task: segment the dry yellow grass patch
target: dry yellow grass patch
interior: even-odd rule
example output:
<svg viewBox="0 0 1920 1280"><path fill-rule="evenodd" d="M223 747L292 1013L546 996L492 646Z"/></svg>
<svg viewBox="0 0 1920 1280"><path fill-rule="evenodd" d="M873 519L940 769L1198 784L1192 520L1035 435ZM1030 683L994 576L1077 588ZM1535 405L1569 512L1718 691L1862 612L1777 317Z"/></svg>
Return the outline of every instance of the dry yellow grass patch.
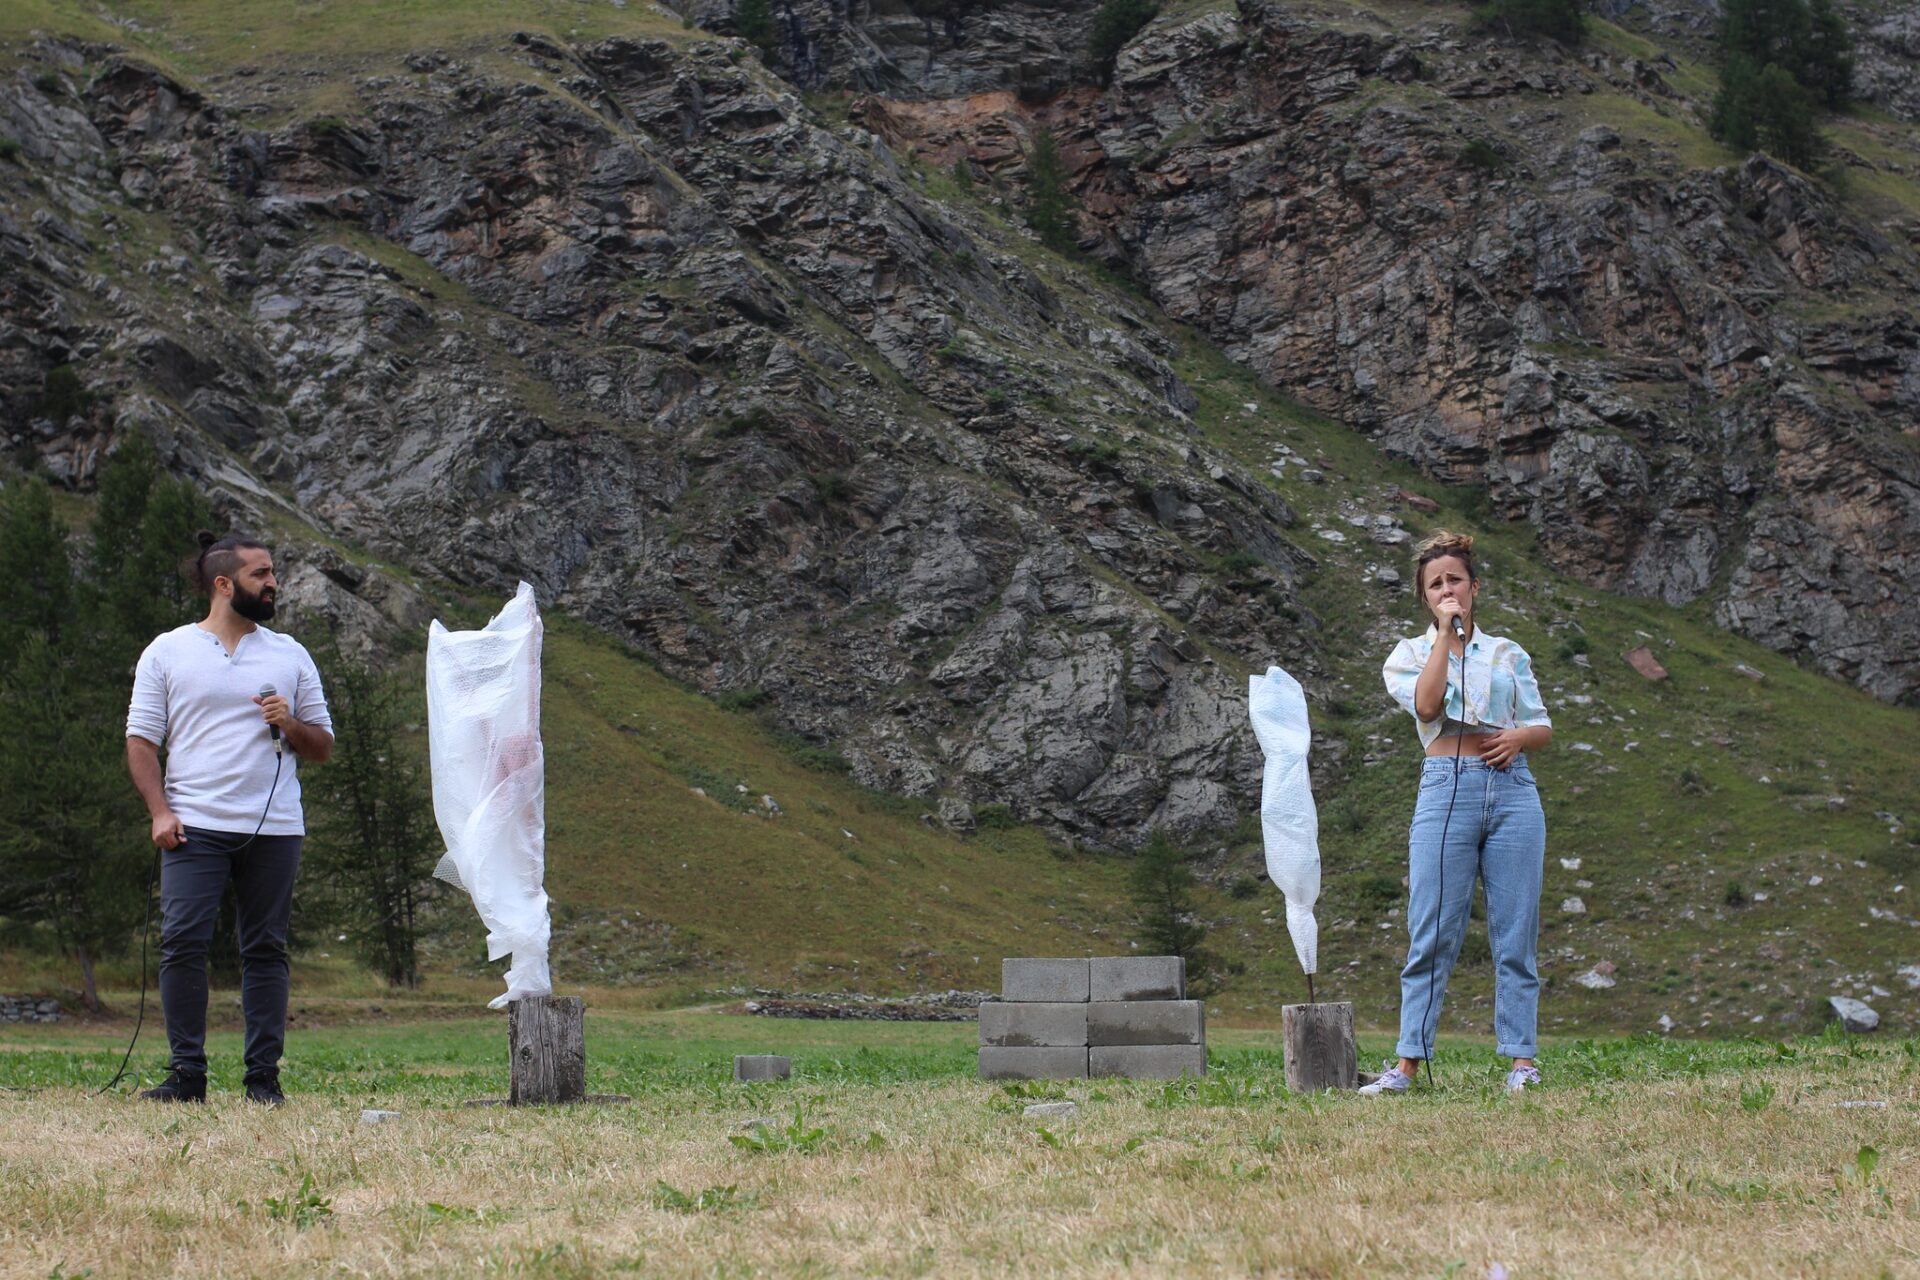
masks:
<svg viewBox="0 0 1920 1280"><path fill-rule="evenodd" d="M341 1083L271 1113L226 1098L207 1107L166 1109L60 1089L0 1095L0 1276L511 1275L1051 1275L1484 1276L1495 1262L1520 1276L1919 1276L1920 1055L1903 1046L1814 1046L1769 1065L1725 1072L1623 1071L1649 1079L1570 1081L1522 1099L1503 1099L1479 1062L1454 1067L1441 1089L1401 1099L1291 1098L1280 1087L1276 1062L1232 1044L1267 1044L1264 1033L1228 1033L1224 1069L1199 1086L1107 1081L1063 1087L1081 1111L1068 1121L1028 1121L1010 1091L954 1076L872 1084L830 1078L746 1090L720 1082L720 1060L698 1081L663 1064L660 1080L602 1081L636 1089L632 1106L520 1112L461 1109L430 1089ZM362 1102L401 1109L399 1121L362 1127ZM884 1076L894 1047L865 1058ZM833 1032L858 1045L865 1027Z"/></svg>

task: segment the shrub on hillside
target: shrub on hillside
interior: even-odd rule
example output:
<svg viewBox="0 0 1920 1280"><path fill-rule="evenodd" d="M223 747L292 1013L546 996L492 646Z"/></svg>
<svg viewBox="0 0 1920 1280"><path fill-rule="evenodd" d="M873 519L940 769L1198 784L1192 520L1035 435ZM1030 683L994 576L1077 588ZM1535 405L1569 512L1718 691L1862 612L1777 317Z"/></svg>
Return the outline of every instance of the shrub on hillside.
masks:
<svg viewBox="0 0 1920 1280"><path fill-rule="evenodd" d="M974 820L976 830L1004 830L1016 827L1018 822L1009 805L1002 803L989 803L978 806L973 810Z"/></svg>
<svg viewBox="0 0 1920 1280"><path fill-rule="evenodd" d="M1497 29L1510 36L1544 36L1566 44L1578 44L1585 36L1585 16L1578 0L1491 0L1474 11L1472 26L1477 30Z"/></svg>
<svg viewBox="0 0 1920 1280"><path fill-rule="evenodd" d="M776 34L771 0L739 0L735 13L735 29L738 36L748 41L767 53L772 53L776 45Z"/></svg>
<svg viewBox="0 0 1920 1280"><path fill-rule="evenodd" d="M1463 146L1460 153L1460 158L1463 164L1491 173L1498 172L1507 167L1505 157L1492 145L1484 140L1472 139Z"/></svg>
<svg viewBox="0 0 1920 1280"><path fill-rule="evenodd" d="M54 422L57 427L64 428L72 418L84 415L94 403L94 397L71 364L57 366L48 372L42 394L32 415L44 417Z"/></svg>
<svg viewBox="0 0 1920 1280"><path fill-rule="evenodd" d="M1089 56L1102 86L1110 82L1118 54L1125 46L1158 12L1158 5L1152 0L1104 0L1090 31L1088 47Z"/></svg>

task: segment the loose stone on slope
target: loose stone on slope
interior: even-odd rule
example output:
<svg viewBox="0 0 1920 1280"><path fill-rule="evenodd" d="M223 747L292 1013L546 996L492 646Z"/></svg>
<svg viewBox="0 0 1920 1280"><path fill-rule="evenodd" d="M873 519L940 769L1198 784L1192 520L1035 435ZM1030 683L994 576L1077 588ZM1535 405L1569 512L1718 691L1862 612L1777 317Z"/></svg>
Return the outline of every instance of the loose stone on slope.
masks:
<svg viewBox="0 0 1920 1280"><path fill-rule="evenodd" d="M1847 1031L1857 1033L1871 1032L1879 1026L1879 1014L1863 1001L1843 996L1831 996L1827 1003L1834 1017L1838 1019Z"/></svg>

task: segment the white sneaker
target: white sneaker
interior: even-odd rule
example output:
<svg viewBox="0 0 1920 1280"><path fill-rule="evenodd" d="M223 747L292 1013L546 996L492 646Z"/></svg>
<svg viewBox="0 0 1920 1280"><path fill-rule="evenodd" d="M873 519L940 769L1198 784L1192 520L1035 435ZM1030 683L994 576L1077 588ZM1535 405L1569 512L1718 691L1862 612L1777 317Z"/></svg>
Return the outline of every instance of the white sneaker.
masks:
<svg viewBox="0 0 1920 1280"><path fill-rule="evenodd" d="M1412 1086L1412 1078L1402 1073L1395 1063L1389 1062L1375 1082L1360 1087L1357 1092L1364 1096L1378 1096L1390 1093L1397 1094L1406 1093Z"/></svg>
<svg viewBox="0 0 1920 1280"><path fill-rule="evenodd" d="M1509 1094L1517 1094L1542 1085L1542 1075L1534 1065L1513 1068L1508 1074L1505 1083L1505 1092Z"/></svg>

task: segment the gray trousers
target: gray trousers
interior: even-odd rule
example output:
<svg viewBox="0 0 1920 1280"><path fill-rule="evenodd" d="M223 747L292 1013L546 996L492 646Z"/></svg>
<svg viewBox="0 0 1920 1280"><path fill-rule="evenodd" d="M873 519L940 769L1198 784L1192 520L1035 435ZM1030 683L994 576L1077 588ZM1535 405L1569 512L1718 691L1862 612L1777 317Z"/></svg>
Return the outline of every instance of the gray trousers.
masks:
<svg viewBox="0 0 1920 1280"><path fill-rule="evenodd" d="M203 1075L208 1071L205 1047L208 995L208 953L225 889L230 880L236 891L236 917L245 1027L245 1067L248 1081L275 1072L283 1052L289 984L287 940L291 902L303 841L301 836L271 836L189 829L182 845L162 853L160 885L161 923L159 989L171 1051L171 1070Z"/></svg>

